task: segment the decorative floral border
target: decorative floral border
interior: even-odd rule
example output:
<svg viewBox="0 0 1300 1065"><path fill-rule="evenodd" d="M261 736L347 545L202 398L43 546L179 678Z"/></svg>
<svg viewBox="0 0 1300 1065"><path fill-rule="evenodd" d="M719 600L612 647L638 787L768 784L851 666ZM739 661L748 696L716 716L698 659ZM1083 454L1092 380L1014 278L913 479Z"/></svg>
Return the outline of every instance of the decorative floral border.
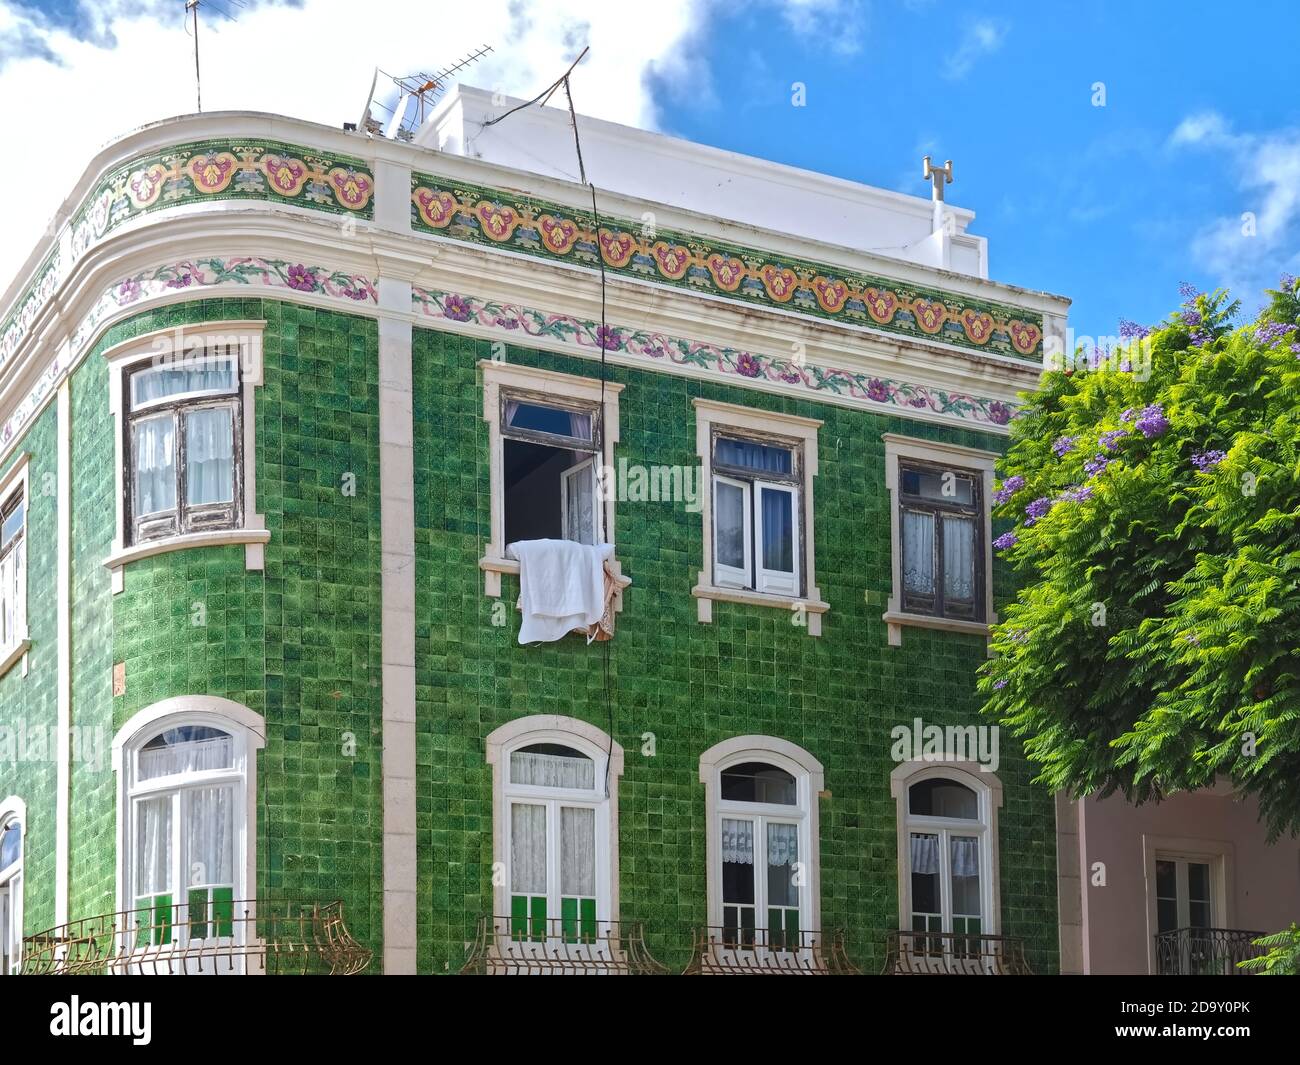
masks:
<svg viewBox="0 0 1300 1065"><path fill-rule="evenodd" d="M75 258L118 225L149 211L205 199L234 198L289 201L314 210L373 218L374 178L362 159L326 155L313 148L262 140L246 143L234 139L177 145L128 161L105 177L81 207L73 222L73 253Z"/></svg>
<svg viewBox="0 0 1300 1065"><path fill-rule="evenodd" d="M664 230L650 231L640 224L605 217L597 235L593 214L503 191L460 183L417 172L412 174L412 224L414 229L477 244L504 246L525 254L595 266L599 256L610 270L767 307L787 306L825 319L853 321L898 334L929 337L957 346L1042 362L1043 318L1016 308L939 291L923 291L882 278L846 272L830 266L801 260L773 258L769 253Z"/></svg>
<svg viewBox="0 0 1300 1065"><path fill-rule="evenodd" d="M917 413L923 410L949 419L995 428L1007 426L1016 407L1000 401L913 384L842 369L830 368L628 327L602 325L592 321L459 294L412 287L412 307L423 316L548 339L559 344L621 353L645 359L698 368L716 375L766 381L793 392L849 397L864 406L891 406Z"/></svg>
<svg viewBox="0 0 1300 1065"><path fill-rule="evenodd" d="M38 314L48 301L58 285L60 260L57 246L47 258L33 283L16 301L13 310L0 326L0 366L4 365L17 349Z"/></svg>

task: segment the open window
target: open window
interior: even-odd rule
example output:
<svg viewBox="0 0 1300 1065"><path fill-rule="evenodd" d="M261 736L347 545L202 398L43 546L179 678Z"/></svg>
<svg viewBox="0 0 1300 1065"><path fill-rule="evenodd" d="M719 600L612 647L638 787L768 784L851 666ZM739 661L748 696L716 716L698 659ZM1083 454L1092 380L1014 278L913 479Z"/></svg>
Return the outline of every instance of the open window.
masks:
<svg viewBox="0 0 1300 1065"><path fill-rule="evenodd" d="M820 421L697 400L697 445L706 487L704 495L704 567L693 593L699 601L699 620L711 622L713 601L731 601L796 609L812 635L820 634L820 615L827 609L815 584L812 485L817 468L817 431Z"/></svg>

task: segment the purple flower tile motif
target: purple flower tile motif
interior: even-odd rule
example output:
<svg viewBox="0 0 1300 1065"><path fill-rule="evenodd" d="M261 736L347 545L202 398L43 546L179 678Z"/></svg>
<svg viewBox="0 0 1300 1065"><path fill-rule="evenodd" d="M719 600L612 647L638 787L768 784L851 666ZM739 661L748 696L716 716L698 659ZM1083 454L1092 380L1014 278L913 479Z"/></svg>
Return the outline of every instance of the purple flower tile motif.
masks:
<svg viewBox="0 0 1300 1065"><path fill-rule="evenodd" d="M299 291L312 292L317 290L318 284L313 272L303 264L296 264L289 267L285 283L291 288Z"/></svg>
<svg viewBox="0 0 1300 1065"><path fill-rule="evenodd" d="M756 378L762 375L762 368L758 359L749 352L741 352L736 359L736 370L740 375L751 378Z"/></svg>
<svg viewBox="0 0 1300 1065"><path fill-rule="evenodd" d="M187 287L194 281L193 275L187 271L174 278L167 281L165 287L169 289L179 289Z"/></svg>
<svg viewBox="0 0 1300 1065"><path fill-rule="evenodd" d="M989 405L988 414L991 422L998 425L1004 425L1008 423L1012 416L1012 411L1007 405L999 401L995 401Z"/></svg>
<svg viewBox="0 0 1300 1065"><path fill-rule="evenodd" d="M886 402L889 397L888 387L879 379L872 379L869 383L867 389L867 396L872 400L878 402Z"/></svg>
<svg viewBox="0 0 1300 1065"><path fill-rule="evenodd" d="M453 321L464 322L471 320L473 316L473 312L467 300L462 296L455 294L448 294L443 303L443 313L446 318Z"/></svg>

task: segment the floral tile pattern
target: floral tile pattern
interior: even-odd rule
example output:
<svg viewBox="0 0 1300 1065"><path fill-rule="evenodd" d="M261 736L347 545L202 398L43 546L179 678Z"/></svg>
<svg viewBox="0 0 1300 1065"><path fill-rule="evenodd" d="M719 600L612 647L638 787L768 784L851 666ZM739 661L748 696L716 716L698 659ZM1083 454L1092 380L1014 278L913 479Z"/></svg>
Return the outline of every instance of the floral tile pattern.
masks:
<svg viewBox="0 0 1300 1065"><path fill-rule="evenodd" d="M31 325L58 285L60 274L59 252L57 246L38 272L36 279L28 290L18 297L11 312L0 325L0 366L4 365L13 354L29 330Z"/></svg>
<svg viewBox="0 0 1300 1065"><path fill-rule="evenodd" d="M915 413L923 412L968 424L999 430L1010 422L1015 407L1000 401L870 375L851 370L831 368L633 328L609 325L461 294L416 288L412 292L413 309L422 316L476 325L571 346L621 353L642 359L693 367L721 377L738 377L773 384L797 394L848 397L864 407L883 406Z"/></svg>
<svg viewBox="0 0 1300 1065"><path fill-rule="evenodd" d="M507 247L516 252L592 266L604 262L606 269L746 303L791 309L826 319L853 322L893 333L929 338L962 347L1037 362L1042 360L1043 316L949 292L925 291L893 281L802 260L777 258L764 251L728 245L702 237L647 228L640 224L605 218L598 228L591 213L510 193L448 181L429 174L412 173L412 227L465 242Z"/></svg>

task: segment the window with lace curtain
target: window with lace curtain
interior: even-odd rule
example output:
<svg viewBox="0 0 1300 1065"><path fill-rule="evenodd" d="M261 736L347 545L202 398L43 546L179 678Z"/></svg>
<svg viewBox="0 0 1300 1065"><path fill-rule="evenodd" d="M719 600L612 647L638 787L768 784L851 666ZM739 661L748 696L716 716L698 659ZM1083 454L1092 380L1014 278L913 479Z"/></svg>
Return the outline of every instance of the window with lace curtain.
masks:
<svg viewBox="0 0 1300 1065"><path fill-rule="evenodd" d="M12 655L18 651L28 636L26 604L27 593L26 540L27 487L25 469L19 474L10 476L8 485L0 488L0 660L12 661Z"/></svg>
<svg viewBox="0 0 1300 1065"><path fill-rule="evenodd" d="M506 832L505 847L506 879L509 886L509 936L517 942L557 941L570 944L594 943L599 936L601 923L609 921L609 803L606 797L602 754L565 738L556 742L527 742L509 751L505 787Z"/></svg>
<svg viewBox="0 0 1300 1065"><path fill-rule="evenodd" d="M125 370L124 395L126 412L125 531L130 545L191 532L238 528L241 518L242 437L239 363L236 356L197 353L170 361L154 362Z"/></svg>
<svg viewBox="0 0 1300 1065"><path fill-rule="evenodd" d="M158 728L131 749L126 807L128 852L126 856L127 907L133 911L128 930L138 948L205 939L230 939L236 931L235 901L243 898L248 834L245 819L246 779L245 747L234 732L205 723L177 723Z"/></svg>
<svg viewBox="0 0 1300 1065"><path fill-rule="evenodd" d="M979 478L973 471L904 462L899 467L899 511L903 607L908 612L983 622L983 559L980 541L982 496Z"/></svg>
<svg viewBox="0 0 1300 1065"><path fill-rule="evenodd" d="M19 800L13 798L0 805L0 975L16 975L21 969L23 932L23 821L25 809Z"/></svg>

